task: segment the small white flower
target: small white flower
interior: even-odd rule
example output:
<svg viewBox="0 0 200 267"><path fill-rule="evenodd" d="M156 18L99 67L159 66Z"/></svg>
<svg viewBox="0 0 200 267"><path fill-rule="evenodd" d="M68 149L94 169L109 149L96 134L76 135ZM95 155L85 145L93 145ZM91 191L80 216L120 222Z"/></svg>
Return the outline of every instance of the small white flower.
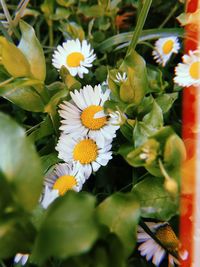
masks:
<svg viewBox="0 0 200 267"><path fill-rule="evenodd" d="M189 55L185 55L182 57L183 63L179 63L176 67L175 69L175 73L174 82L181 86L186 87L188 87L192 85L195 86L199 86L200 84L200 51L198 50L194 50L196 51L189 51Z"/></svg>
<svg viewBox="0 0 200 267"><path fill-rule="evenodd" d="M118 83L123 82L125 82L127 80L127 76L126 71L125 73L124 71L122 75L119 71L116 75L116 79L114 81Z"/></svg>
<svg viewBox="0 0 200 267"><path fill-rule="evenodd" d="M20 263L21 265L25 265L27 263L29 256L29 254L25 254L17 253L14 259L14 262L15 264Z"/></svg>
<svg viewBox="0 0 200 267"><path fill-rule="evenodd" d="M158 39L155 43L155 48L152 53L156 62L164 67L169 59L173 53L178 53L178 51L180 48L179 42L177 37L172 36L170 37L162 38Z"/></svg>
<svg viewBox="0 0 200 267"><path fill-rule="evenodd" d="M73 190L79 192L82 188L83 185L85 181L88 177L85 176L84 172L80 170L76 164L72 163L71 164L65 163L61 163L56 165L54 171L46 176L45 179L45 188L41 202L41 205L46 209L58 196L63 195L69 190Z"/></svg>
<svg viewBox="0 0 200 267"><path fill-rule="evenodd" d="M159 266L161 262L168 253L168 256L169 266L174 266L174 265L179 263L179 262L174 256L169 253L154 240L150 235L145 232L143 228L139 226L138 228L138 232L137 236L138 240L139 243L143 243L137 248L142 256L146 256L146 260L148 261L152 259L152 261L155 266ZM151 222L153 223L146 223L149 228L156 237L168 250L172 252L178 256L183 260L185 260L188 256L188 252L185 250L179 252L180 247L180 243L174 232L168 223L155 223Z"/></svg>
<svg viewBox="0 0 200 267"><path fill-rule="evenodd" d="M110 151L111 147L111 141L102 142L96 138L83 137L75 138L69 135L63 134L60 137L60 138L56 147L56 150L59 152L58 157L66 162L75 162L80 169L82 169L87 178L89 177L93 170L95 172L100 168L101 164L103 166L107 165L108 161L112 158L112 152Z"/></svg>
<svg viewBox="0 0 200 267"><path fill-rule="evenodd" d="M74 137L85 136L87 135L91 138L97 138L103 142L105 138L111 140L116 136L115 133L120 126L117 123L118 118L115 113L105 114L103 108L104 103L109 99L110 90L107 89L105 92L103 92L100 85L93 87L88 85L84 87L78 92L76 89L73 93L71 92L72 101L70 102L65 101L59 106L60 108L59 113L62 118L61 123L62 124L60 128L65 134L69 134Z"/></svg>
<svg viewBox="0 0 200 267"><path fill-rule="evenodd" d="M80 78L83 78L83 74L87 74L89 72L87 68L92 67L92 62L95 60L96 56L93 52L93 48L91 51L91 48L90 43L89 45L85 39L81 42L77 39L75 40L69 40L63 43L62 46L60 44L54 52L52 62L53 66L59 70L63 66L65 66L73 77L77 75L77 73Z"/></svg>

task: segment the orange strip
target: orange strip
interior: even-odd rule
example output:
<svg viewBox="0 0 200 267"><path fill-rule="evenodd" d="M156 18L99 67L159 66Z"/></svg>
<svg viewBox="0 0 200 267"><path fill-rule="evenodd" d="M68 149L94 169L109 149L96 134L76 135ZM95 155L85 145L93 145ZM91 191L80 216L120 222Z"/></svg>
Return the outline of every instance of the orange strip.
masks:
<svg viewBox="0 0 200 267"><path fill-rule="evenodd" d="M191 267L194 259L194 229L195 207L195 198L196 200L195 191L196 193L197 169L196 161L197 157L197 142L198 138L197 134L198 126L198 106L200 104L197 92L197 88L192 86L184 89L183 96L183 106L182 135L186 148L187 154L187 158L182 168L182 182L181 191L180 208L181 212L180 223L180 236L181 242L185 248L189 253L188 260L181 262L181 267ZM189 50L196 50L198 42L198 25L190 25L192 24L186 26L185 53L188 53ZM198 0L188 0L186 8L187 13L191 13L195 12L198 8ZM200 267L200 266L193 266L196 267Z"/></svg>

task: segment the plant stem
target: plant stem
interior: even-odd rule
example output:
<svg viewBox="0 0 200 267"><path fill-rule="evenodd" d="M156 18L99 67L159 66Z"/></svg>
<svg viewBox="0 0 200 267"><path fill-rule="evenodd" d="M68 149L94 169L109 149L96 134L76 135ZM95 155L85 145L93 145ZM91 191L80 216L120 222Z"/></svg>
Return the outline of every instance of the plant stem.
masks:
<svg viewBox="0 0 200 267"><path fill-rule="evenodd" d="M168 15L162 23L158 28L161 29L159 28L163 28L163 27L170 19L174 14L178 8L178 4L176 4Z"/></svg>
<svg viewBox="0 0 200 267"><path fill-rule="evenodd" d="M12 30L13 31L18 39L20 38L18 31L15 29L13 22L8 9L6 4L4 0L0 0L4 14L9 24L9 26L11 29L11 31L9 31L10 36L12 34Z"/></svg>
<svg viewBox="0 0 200 267"><path fill-rule="evenodd" d="M12 77L0 83L0 87L2 87L6 85L15 79L13 78L15 77Z"/></svg>
<svg viewBox="0 0 200 267"><path fill-rule="evenodd" d="M16 13L15 17L13 21L13 25L16 26L17 26L18 23L20 19L23 15L24 9L25 11L27 4L28 6L29 0L22 0L18 6L18 9Z"/></svg>
<svg viewBox="0 0 200 267"><path fill-rule="evenodd" d="M152 1L153 0L145 0L145 1L142 8L139 16L138 19L134 32L132 39L127 51L126 56L128 55L131 49L133 49L134 50L137 44L138 40L140 36L145 22L151 5Z"/></svg>

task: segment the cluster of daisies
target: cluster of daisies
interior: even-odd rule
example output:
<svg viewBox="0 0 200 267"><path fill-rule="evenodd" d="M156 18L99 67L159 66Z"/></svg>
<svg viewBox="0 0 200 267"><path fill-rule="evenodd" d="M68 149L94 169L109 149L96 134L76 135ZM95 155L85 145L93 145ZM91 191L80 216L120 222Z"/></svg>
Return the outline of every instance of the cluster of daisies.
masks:
<svg viewBox="0 0 200 267"><path fill-rule="evenodd" d="M188 87L192 85L195 86L199 86L200 84L200 53L199 49L194 51L189 51L188 55L183 55L182 59L182 63L179 63L175 68L175 73L174 82L179 85L183 87ZM156 61L156 62L164 67L172 55L173 53L177 54L180 48L180 45L177 37L172 36L170 37L162 38L156 41L155 43L155 47L152 53L153 56Z"/></svg>
<svg viewBox="0 0 200 267"><path fill-rule="evenodd" d="M61 127L60 125L61 134L56 147L58 154L58 158L65 162L56 165L54 171L45 178L45 190L41 204L45 209L56 197L63 195L69 190L74 190L79 192L87 179L102 166L105 166L112 157L112 139L116 136L116 132L119 128L119 117L117 113L104 113L104 103L110 98L110 91L108 88L104 89L101 85L92 86L88 85L80 89L70 93L70 100L62 102L59 106L59 114L61 118ZM89 44L84 39L81 43L78 39L65 42L62 46L58 46L53 55L53 65L59 70L63 65L67 68L71 75L83 78L83 74L88 73L88 67L91 67L93 62L96 57Z"/></svg>

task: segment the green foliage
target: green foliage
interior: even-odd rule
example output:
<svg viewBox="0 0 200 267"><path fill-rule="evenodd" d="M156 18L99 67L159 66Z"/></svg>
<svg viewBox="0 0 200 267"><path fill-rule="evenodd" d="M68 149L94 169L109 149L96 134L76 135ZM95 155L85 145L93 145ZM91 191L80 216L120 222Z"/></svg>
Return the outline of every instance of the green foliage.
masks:
<svg viewBox="0 0 200 267"><path fill-rule="evenodd" d="M95 198L85 193L78 194L73 192L69 192L69 193L55 201L48 209L37 238L33 249L33 253L32 258L33 262L40 263L44 262L49 256L53 256L57 258L65 258L83 253L88 251L96 240L99 234L98 225L95 219L94 206L95 202Z"/></svg>
<svg viewBox="0 0 200 267"><path fill-rule="evenodd" d="M179 212L178 206L179 202L177 197L175 198L170 195L165 189L163 185L163 179L159 177L153 177L149 176L142 181L135 185L132 190L133 195L137 195L138 198L140 202L141 208L141 216L145 218L149 218L161 220L168 220Z"/></svg>
<svg viewBox="0 0 200 267"><path fill-rule="evenodd" d="M125 252L127 256L132 252L136 241L136 234L137 224L139 219L140 213L139 205L137 200L134 195L128 194L116 193L102 202L97 209L98 217L101 223L107 225L111 233L115 233L120 239L124 246Z"/></svg>

